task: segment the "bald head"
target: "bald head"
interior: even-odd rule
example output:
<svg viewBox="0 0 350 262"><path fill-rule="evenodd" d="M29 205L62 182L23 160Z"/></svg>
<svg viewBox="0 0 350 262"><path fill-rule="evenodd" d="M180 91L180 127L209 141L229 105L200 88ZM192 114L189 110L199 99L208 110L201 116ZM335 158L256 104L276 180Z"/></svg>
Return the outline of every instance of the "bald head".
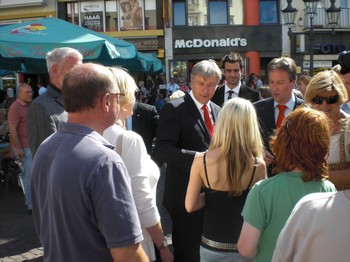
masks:
<svg viewBox="0 0 350 262"><path fill-rule="evenodd" d="M25 83L21 83L19 84L18 93L18 98L24 102L28 104L32 101L33 93L32 88L29 84Z"/></svg>
<svg viewBox="0 0 350 262"><path fill-rule="evenodd" d="M86 64L79 65L73 68L66 76L63 81L62 92L65 110L68 112L77 112L94 108L102 95L106 93L114 93L119 92L119 90L115 83L115 77L109 69L101 65L90 63L84 63Z"/></svg>

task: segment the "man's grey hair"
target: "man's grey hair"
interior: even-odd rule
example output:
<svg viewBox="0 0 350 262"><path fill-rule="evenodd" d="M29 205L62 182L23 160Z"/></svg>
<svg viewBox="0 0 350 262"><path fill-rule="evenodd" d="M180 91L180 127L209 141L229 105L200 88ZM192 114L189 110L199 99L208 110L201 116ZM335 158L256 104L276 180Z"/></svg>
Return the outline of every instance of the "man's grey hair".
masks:
<svg viewBox="0 0 350 262"><path fill-rule="evenodd" d="M218 82L219 82L222 76L222 71L214 60L203 60L194 65L193 69L192 67L191 75L191 79L193 79L196 75L200 75L205 79L215 76L218 80Z"/></svg>
<svg viewBox="0 0 350 262"><path fill-rule="evenodd" d="M60 48L56 48L51 51L47 53L46 57L46 61L47 67L49 74L50 74L53 64L59 64L63 63L66 57L73 57L75 56L83 60L83 57L81 53L75 49L68 47L64 47Z"/></svg>

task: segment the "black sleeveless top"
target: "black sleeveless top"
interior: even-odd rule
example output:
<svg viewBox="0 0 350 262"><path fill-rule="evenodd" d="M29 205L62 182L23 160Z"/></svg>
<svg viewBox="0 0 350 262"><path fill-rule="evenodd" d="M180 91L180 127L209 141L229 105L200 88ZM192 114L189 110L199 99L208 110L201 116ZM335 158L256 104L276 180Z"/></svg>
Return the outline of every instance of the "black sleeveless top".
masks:
<svg viewBox="0 0 350 262"><path fill-rule="evenodd" d="M229 191L219 191L211 189L208 177L206 165L206 152L203 159L206 178L209 188L204 187L205 197L206 202L204 212L203 236L208 239L214 241L224 243L236 244L240 234L243 223L243 219L241 213L252 182L255 174L257 160L255 157L255 163L253 172L248 186L246 190L244 190L240 196L229 195ZM206 248L218 251L224 251L210 246L209 246L202 242L201 245Z"/></svg>

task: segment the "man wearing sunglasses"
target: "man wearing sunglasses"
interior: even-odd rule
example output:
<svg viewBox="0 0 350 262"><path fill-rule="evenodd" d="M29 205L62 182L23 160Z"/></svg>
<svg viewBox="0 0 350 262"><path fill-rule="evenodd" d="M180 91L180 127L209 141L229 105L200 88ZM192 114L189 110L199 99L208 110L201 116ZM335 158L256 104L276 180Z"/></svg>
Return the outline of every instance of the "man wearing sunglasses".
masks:
<svg viewBox="0 0 350 262"><path fill-rule="evenodd" d="M340 67L340 71L338 72L341 79L347 90L349 100L350 98L350 51L344 51L339 54L338 61ZM350 112L350 101L348 100L344 105L343 103L342 110L345 112L349 114Z"/></svg>
<svg viewBox="0 0 350 262"><path fill-rule="evenodd" d="M305 102L293 93L297 78L297 68L293 59L286 57L280 57L272 60L268 65L268 69L269 85L272 97L259 101L254 103L257 113L259 121L261 133L265 147L265 161L268 168L268 176L272 175L272 164L274 160L274 157L270 150L269 144L270 138L274 133L275 129L277 129L282 125L283 119L297 107Z"/></svg>

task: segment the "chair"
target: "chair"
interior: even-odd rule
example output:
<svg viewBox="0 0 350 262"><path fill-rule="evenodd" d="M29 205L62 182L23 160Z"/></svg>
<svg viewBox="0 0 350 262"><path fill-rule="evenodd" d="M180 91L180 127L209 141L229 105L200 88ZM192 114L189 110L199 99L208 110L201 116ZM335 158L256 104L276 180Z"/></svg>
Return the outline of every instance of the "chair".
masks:
<svg viewBox="0 0 350 262"><path fill-rule="evenodd" d="M19 172L20 174L20 169L16 163L15 164L15 159L11 153L9 147L9 143L0 142L0 152L1 162L0 160L1 165L0 170L0 174L5 184L5 193L7 194L9 189L10 183L14 185L17 183L18 177Z"/></svg>

